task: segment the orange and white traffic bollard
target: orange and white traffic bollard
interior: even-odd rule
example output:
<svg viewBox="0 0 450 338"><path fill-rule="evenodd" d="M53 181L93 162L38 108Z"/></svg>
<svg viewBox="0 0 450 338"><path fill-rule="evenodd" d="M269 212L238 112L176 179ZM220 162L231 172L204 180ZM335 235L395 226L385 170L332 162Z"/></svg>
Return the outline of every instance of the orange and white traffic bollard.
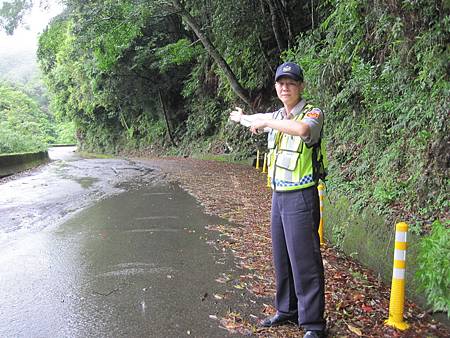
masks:
<svg viewBox="0 0 450 338"><path fill-rule="evenodd" d="M320 216L319 231L318 229L320 240L320 244L323 245L324 243L324 221L323 217L324 201L324 188L325 188L324 184L320 183L317 188L318 189L320 205Z"/></svg>
<svg viewBox="0 0 450 338"><path fill-rule="evenodd" d="M394 327L402 331L408 329L409 325L403 320L405 296L405 278L406 260L407 238L408 225L403 222L396 224L395 247L394 256L393 273L389 311L389 318L385 322L386 325Z"/></svg>

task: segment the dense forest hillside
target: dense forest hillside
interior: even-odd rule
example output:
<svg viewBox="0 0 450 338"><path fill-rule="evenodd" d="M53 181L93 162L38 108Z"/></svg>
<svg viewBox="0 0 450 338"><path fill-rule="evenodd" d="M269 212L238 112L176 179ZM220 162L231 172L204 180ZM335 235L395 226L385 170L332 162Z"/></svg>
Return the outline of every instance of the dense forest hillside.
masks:
<svg viewBox="0 0 450 338"><path fill-rule="evenodd" d="M9 84L0 82L0 154L17 152L36 151L46 149L48 142L55 136L49 116L39 108L37 102L23 91Z"/></svg>
<svg viewBox="0 0 450 338"><path fill-rule="evenodd" d="M47 149L49 143L74 143L74 129L71 122L56 120L52 112L48 108L49 102L46 89L37 62L36 50L37 46L37 40L33 41L30 36L23 33L5 38L2 33L0 41L0 154L38 151ZM0 7L0 28L4 28L3 23L5 8Z"/></svg>
<svg viewBox="0 0 450 338"><path fill-rule="evenodd" d="M49 144L56 143L74 143L74 129L71 122L56 122L54 116L47 109L47 102L43 86L36 78L25 85L20 85L4 81L0 81L0 154L5 154L46 150Z"/></svg>
<svg viewBox="0 0 450 338"><path fill-rule="evenodd" d="M24 84L33 79L38 73L38 69L37 65L36 56L32 51L22 52L3 50L0 53L0 80L10 81L11 82L20 83Z"/></svg>
<svg viewBox="0 0 450 338"><path fill-rule="evenodd" d="M448 2L431 0L351 0L347 1L329 0L210 0L96 1L65 0L66 10L51 23L40 39L38 57L51 97L51 109L62 117L76 122L78 142L86 149L110 152L135 150L156 151L184 155L196 152L230 153L236 158L248 157L259 147L264 148L264 137L253 139L248 132L228 123L229 110L239 104L247 111L270 111L275 108L273 70L283 60L298 61L304 69L308 88L305 96L326 112L326 137L331 162L329 187L336 196L346 196L355 215L366 208L384 217L389 227L398 219L407 221L417 235L429 234L434 223L432 243L443 243L444 260L423 270L421 283L426 284L429 270L442 270L444 275L428 296L435 309L448 310L448 259L449 171L449 54L450 20Z"/></svg>

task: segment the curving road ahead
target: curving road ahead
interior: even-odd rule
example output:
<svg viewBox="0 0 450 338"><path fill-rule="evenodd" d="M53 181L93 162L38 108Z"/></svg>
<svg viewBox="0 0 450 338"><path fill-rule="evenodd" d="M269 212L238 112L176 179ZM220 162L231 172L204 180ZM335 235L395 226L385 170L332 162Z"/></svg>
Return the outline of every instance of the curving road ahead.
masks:
<svg viewBox="0 0 450 338"><path fill-rule="evenodd" d="M232 259L222 252L216 251L206 243L205 238L214 239L214 235L205 231L205 225L224 221L204 215L195 200L177 186L165 183L163 174L143 164L119 159L90 159L78 157L72 148L55 148L50 150L51 163L29 173L0 183L0 337L222 337L230 335L209 315L225 315L228 302L238 301L232 296L219 304L213 295L226 293L225 285L214 282L221 274L232 271Z"/></svg>

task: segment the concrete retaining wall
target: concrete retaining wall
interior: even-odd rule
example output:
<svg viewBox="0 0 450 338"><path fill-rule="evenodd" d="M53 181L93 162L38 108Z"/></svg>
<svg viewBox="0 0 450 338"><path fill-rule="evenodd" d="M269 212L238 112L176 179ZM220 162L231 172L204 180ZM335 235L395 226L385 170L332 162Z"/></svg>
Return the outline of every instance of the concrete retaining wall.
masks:
<svg viewBox="0 0 450 338"><path fill-rule="evenodd" d="M348 255L355 258L364 265L374 270L385 283L390 286L392 277L393 261L395 238L395 223L386 225L383 217L379 215L374 211L365 209L359 213L353 212L349 201L346 197L339 196L335 193L325 198L324 213L324 229L326 241L330 241ZM408 295L420 304L424 306L425 300L419 292L413 277L417 269L418 244L420 239L409 231L408 236L408 247L406 257L406 291ZM397 222L404 221L399 219Z"/></svg>
<svg viewBox="0 0 450 338"><path fill-rule="evenodd" d="M4 155L0 155L0 177L5 177L37 166L41 164L49 161L48 151L40 151L42 152L28 153L8 154Z"/></svg>
<svg viewBox="0 0 450 338"><path fill-rule="evenodd" d="M64 147L75 146L78 144L50 144L47 146L52 147Z"/></svg>

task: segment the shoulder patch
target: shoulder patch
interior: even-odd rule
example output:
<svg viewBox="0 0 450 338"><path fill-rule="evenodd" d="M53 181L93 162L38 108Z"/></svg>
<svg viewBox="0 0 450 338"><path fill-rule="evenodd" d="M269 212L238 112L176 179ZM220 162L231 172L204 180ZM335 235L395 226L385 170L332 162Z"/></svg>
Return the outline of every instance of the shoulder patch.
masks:
<svg viewBox="0 0 450 338"><path fill-rule="evenodd" d="M316 119L320 117L321 111L318 109L316 108L312 110L306 114L306 117Z"/></svg>

